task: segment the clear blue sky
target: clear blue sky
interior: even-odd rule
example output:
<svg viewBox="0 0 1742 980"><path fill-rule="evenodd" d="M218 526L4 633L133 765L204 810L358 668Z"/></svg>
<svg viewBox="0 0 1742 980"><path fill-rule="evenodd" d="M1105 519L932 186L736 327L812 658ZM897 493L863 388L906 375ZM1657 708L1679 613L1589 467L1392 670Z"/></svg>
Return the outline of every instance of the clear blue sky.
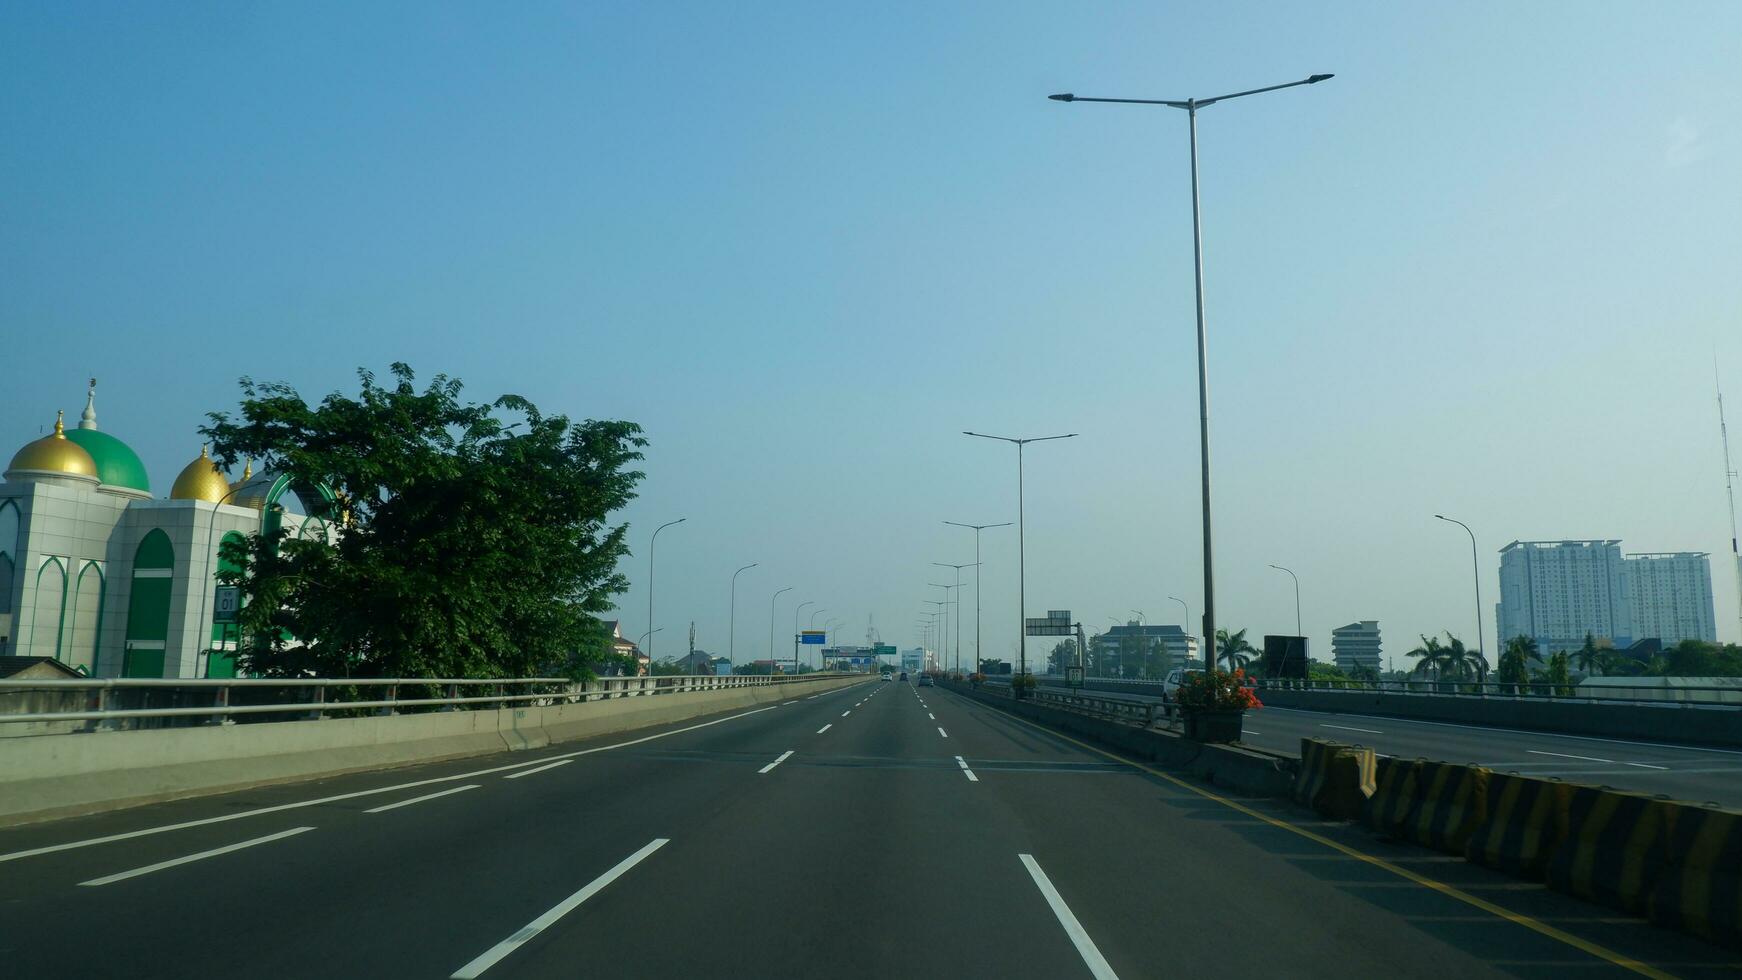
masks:
<svg viewBox="0 0 1742 980"><path fill-rule="evenodd" d="M1742 431L1742 135L1742 5L1718 3L1120 5L998 4L9 4L0 16L0 452L27 441L98 376L102 425L139 448L160 494L196 450L203 413L235 405L237 376L289 381L314 398L396 359L463 377L478 398L518 391L548 411L640 421L651 439L622 616L631 635L646 629L646 533L660 520L689 518L660 538L658 653L677 651L692 618L705 649L725 651L729 573L741 563L738 653L766 652L770 593L789 584L776 631L790 630L792 600L815 599L860 636L871 613L885 640L908 645L937 561L971 562L971 534L941 524L1015 519L1014 454L958 431L1083 435L1033 449L1027 476L1029 609L1070 608L1094 625L1141 608L1152 621L1178 621L1177 594L1201 611L1186 122L1172 110L1049 103L1045 94L1200 97L1334 71L1334 82L1210 108L1201 116L1221 622L1262 634L1294 626L1286 564L1299 571L1314 654L1328 659L1331 627L1376 617L1399 661L1421 631L1475 632L1466 538L1432 513L1459 515L1480 533L1489 631L1498 548L1516 538L1621 537L1630 551L1711 550L1720 637L1738 639L1713 389L1716 354ZM985 650L1005 656L1016 643L1014 536L986 535Z"/></svg>

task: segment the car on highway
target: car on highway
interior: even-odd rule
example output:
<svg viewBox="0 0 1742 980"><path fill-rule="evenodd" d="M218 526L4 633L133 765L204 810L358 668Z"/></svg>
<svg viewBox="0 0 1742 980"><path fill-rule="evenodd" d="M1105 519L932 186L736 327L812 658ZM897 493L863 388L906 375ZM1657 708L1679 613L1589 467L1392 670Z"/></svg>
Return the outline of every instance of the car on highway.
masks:
<svg viewBox="0 0 1742 980"><path fill-rule="evenodd" d="M909 681L908 673L904 671L900 673L898 680L904 682Z"/></svg>
<svg viewBox="0 0 1742 980"><path fill-rule="evenodd" d="M1204 673L1201 669L1174 668L1166 676L1163 682L1162 696L1164 701L1170 703L1176 700L1178 690L1187 675L1195 675Z"/></svg>
<svg viewBox="0 0 1742 980"><path fill-rule="evenodd" d="M918 686L935 686L931 676L922 674L918 681Z"/></svg>

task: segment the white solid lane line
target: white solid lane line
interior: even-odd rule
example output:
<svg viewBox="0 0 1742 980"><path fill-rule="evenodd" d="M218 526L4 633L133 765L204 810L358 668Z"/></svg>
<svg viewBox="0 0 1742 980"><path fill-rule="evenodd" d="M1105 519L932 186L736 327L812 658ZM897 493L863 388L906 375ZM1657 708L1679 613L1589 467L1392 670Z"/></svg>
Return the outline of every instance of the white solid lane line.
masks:
<svg viewBox="0 0 1742 980"><path fill-rule="evenodd" d="M1669 767L1658 765L1633 762L1627 762L1623 761L1622 764L1635 767L1657 770L1668 770Z"/></svg>
<svg viewBox="0 0 1742 980"><path fill-rule="evenodd" d="M1027 853L1017 855L1024 865L1096 980L1117 980L1117 976L1033 857Z"/></svg>
<svg viewBox="0 0 1742 980"><path fill-rule="evenodd" d="M379 813L450 795L469 790L480 788L480 784L469 784L440 791L401 801L369 809L363 812L371 814Z"/></svg>
<svg viewBox="0 0 1742 980"><path fill-rule="evenodd" d="M403 783L266 807L206 818L1 854L0 863L8 861L157 834L374 795L379 795L424 786L453 782L540 765L558 759L566 759L623 748L720 724L774 709L772 705L702 723L612 744L571 752L558 756L509 764L470 772Z"/></svg>
<svg viewBox="0 0 1742 980"><path fill-rule="evenodd" d="M236 851L241 849L290 837L315 829L311 827L300 827L278 833L209 850L120 873L81 882L80 886L100 886L136 877L168 868Z"/></svg>
<svg viewBox="0 0 1742 980"><path fill-rule="evenodd" d="M947 733L940 725L937 729L942 737L949 738Z"/></svg>
<svg viewBox="0 0 1742 980"><path fill-rule="evenodd" d="M667 843L669 839L660 838L654 840L554 907L467 964L451 975L452 980L472 980L530 940Z"/></svg>
<svg viewBox="0 0 1742 980"><path fill-rule="evenodd" d="M1320 727L1374 734L1384 734L1379 730L1374 730L1362 728L1325 724L1321 724Z"/></svg>
<svg viewBox="0 0 1742 980"><path fill-rule="evenodd" d="M1525 750L1531 754L1534 754L1587 761L1606 763L1612 763L1614 760L1585 756L1536 750Z"/></svg>
<svg viewBox="0 0 1742 980"><path fill-rule="evenodd" d="M828 723L830 724L826 724L815 733L817 734L821 734L827 731L832 727L832 723Z"/></svg>
<svg viewBox="0 0 1742 980"><path fill-rule="evenodd" d="M515 779L542 772L569 764L574 760L570 759L564 759L534 768L511 774L503 778L510 779Z"/></svg>
<svg viewBox="0 0 1742 980"><path fill-rule="evenodd" d="M793 754L793 750L787 750L772 762L759 770L759 774L765 774L769 772Z"/></svg>

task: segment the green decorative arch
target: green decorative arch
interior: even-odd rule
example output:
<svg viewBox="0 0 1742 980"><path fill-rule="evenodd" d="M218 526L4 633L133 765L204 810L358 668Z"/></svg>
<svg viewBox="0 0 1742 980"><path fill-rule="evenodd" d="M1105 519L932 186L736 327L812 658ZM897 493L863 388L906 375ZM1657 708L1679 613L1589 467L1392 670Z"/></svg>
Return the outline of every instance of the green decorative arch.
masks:
<svg viewBox="0 0 1742 980"><path fill-rule="evenodd" d="M327 520L336 518L339 510L337 495L328 484L299 482L288 474L278 474L273 478L264 498L263 507L262 532L276 532L282 525L282 515L276 506L287 492L294 494L302 505L307 516Z"/></svg>
<svg viewBox="0 0 1742 980"><path fill-rule="evenodd" d="M52 565L59 580L60 594L59 608L52 627L54 640L51 651L47 655L59 660L61 638L67 606L67 569L59 557L49 556L38 568L35 585L36 593L39 598L42 592L44 574ZM39 607L32 623L30 655L41 656L43 647L36 642L44 630ZM40 597L34 604L40 606Z"/></svg>
<svg viewBox="0 0 1742 980"><path fill-rule="evenodd" d="M90 672L95 672L101 646L102 624L106 603L106 574L100 564L95 560L86 562L79 574L77 582L71 593L75 603L73 614L75 627L73 633L76 636L80 610L76 607L77 598L82 595L85 577L95 571L97 578L97 603L89 656ZM83 665L78 665L80 669L84 669Z"/></svg>
<svg viewBox="0 0 1742 980"><path fill-rule="evenodd" d="M143 539L135 553L129 601L122 674L126 677L163 677L175 556L173 546L163 530L154 528Z"/></svg>

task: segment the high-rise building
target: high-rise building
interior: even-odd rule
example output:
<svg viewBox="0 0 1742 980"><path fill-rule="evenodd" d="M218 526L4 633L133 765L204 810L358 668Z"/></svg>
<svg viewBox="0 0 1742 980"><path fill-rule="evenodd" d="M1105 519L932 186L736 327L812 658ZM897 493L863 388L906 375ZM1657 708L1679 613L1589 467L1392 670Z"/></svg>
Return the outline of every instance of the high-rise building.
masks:
<svg viewBox="0 0 1742 980"><path fill-rule="evenodd" d="M1497 607L1497 631L1501 649L1512 636L1534 636L1542 656L1580 648L1587 634L1625 648L1640 639L1657 639L1669 646L1688 638L1714 642L1716 635L1709 555L1689 552L1622 555L1619 540L1513 542L1501 550L1500 601Z"/></svg>
<svg viewBox="0 0 1742 980"><path fill-rule="evenodd" d="M1682 553L1629 554L1624 563L1630 594L1634 637L1659 639L1668 647L1687 639L1716 642L1714 602L1708 553Z"/></svg>
<svg viewBox="0 0 1742 980"><path fill-rule="evenodd" d="M1357 668L1364 668L1377 672L1382 662L1380 630L1377 621L1359 621L1332 630L1332 654L1335 665L1347 673Z"/></svg>
<svg viewBox="0 0 1742 980"><path fill-rule="evenodd" d="M1631 645L1635 636L1620 540L1569 540L1532 542L1514 541L1501 549L1500 600L1497 606L1498 650L1512 637L1533 636L1544 659L1557 651L1579 649L1587 635L1611 640L1617 648Z"/></svg>

